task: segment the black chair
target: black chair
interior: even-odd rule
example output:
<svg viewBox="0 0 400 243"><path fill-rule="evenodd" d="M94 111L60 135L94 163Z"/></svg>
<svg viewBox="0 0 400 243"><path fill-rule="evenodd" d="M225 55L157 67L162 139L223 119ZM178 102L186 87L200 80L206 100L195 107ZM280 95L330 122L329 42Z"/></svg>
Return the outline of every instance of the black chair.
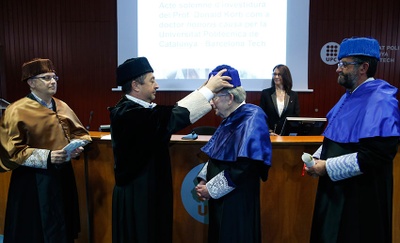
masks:
<svg viewBox="0 0 400 243"><path fill-rule="evenodd" d="M213 135L217 128L212 126L201 126L193 128L193 130L196 134L201 135Z"/></svg>

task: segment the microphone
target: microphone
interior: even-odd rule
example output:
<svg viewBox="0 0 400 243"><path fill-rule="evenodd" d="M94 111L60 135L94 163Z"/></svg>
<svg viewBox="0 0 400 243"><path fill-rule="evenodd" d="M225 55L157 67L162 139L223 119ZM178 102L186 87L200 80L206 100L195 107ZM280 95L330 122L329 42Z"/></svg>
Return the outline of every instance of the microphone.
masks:
<svg viewBox="0 0 400 243"><path fill-rule="evenodd" d="M91 111L89 117L89 121L87 126L86 127L87 131L88 130L90 129L90 125L93 117L93 113L95 112Z"/></svg>

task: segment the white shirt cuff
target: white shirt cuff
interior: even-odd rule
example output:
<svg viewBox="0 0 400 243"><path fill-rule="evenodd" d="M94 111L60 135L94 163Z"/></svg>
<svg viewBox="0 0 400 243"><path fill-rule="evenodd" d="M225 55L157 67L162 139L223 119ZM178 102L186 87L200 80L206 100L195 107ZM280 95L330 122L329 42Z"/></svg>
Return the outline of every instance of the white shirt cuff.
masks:
<svg viewBox="0 0 400 243"><path fill-rule="evenodd" d="M205 98L209 101L214 97L214 93L208 88L205 86L201 87L198 91L202 94L203 94Z"/></svg>
<svg viewBox="0 0 400 243"><path fill-rule="evenodd" d="M200 171L197 176L199 178L205 181L207 181L206 177L207 175L207 171L208 163L207 161Z"/></svg>
<svg viewBox="0 0 400 243"><path fill-rule="evenodd" d="M314 158L320 159L320 157L322 149L322 144L315 152L312 156Z"/></svg>

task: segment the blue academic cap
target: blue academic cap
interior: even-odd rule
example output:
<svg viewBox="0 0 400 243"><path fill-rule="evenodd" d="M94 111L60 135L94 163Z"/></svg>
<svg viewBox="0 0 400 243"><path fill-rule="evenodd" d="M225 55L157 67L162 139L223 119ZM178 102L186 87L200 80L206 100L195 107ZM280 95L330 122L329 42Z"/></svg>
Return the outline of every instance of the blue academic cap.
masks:
<svg viewBox="0 0 400 243"><path fill-rule="evenodd" d="M224 69L228 69L227 70L226 72L221 75L223 76L228 76L232 78L233 79L228 82L232 84L234 88L241 86L241 82L239 76L238 71L230 66L223 64L225 65L220 65L215 68L215 69L211 71L208 77L208 80L212 75L215 76L220 70Z"/></svg>
<svg viewBox="0 0 400 243"><path fill-rule="evenodd" d="M379 60L380 60L380 46L377 40L373 38L369 37L353 37L351 38L347 38L343 40L340 46L340 48L338 58L339 60L345 57L352 56L358 56L356 55L364 56L373 57Z"/></svg>

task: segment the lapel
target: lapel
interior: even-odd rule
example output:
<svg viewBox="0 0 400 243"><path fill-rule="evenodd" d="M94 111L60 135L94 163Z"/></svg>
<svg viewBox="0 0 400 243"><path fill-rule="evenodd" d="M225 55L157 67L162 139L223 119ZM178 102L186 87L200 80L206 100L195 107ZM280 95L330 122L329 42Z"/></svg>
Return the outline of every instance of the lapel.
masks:
<svg viewBox="0 0 400 243"><path fill-rule="evenodd" d="M273 103L276 114L278 114L279 117L279 114L277 104L277 100L276 91L271 94L271 98Z"/></svg>
<svg viewBox="0 0 400 243"><path fill-rule="evenodd" d="M274 107L275 110L279 117L279 114L277 103L277 100L276 91L275 92L271 94L271 97ZM284 108L281 115L280 116L282 116L285 112L287 109L290 99L290 98L289 94L286 94L284 100Z"/></svg>

